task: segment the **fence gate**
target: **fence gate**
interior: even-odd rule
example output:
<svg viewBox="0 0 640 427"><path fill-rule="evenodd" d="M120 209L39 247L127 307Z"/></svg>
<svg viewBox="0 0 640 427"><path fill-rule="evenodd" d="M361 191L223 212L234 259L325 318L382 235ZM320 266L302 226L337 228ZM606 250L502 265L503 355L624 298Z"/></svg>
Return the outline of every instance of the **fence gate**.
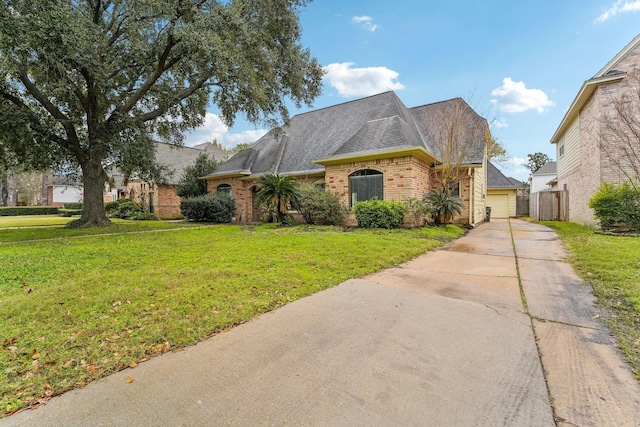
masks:
<svg viewBox="0 0 640 427"><path fill-rule="evenodd" d="M516 199L516 216L529 216L529 196L517 196Z"/></svg>
<svg viewBox="0 0 640 427"><path fill-rule="evenodd" d="M568 221L569 217L569 197L568 190L561 191L549 191L537 192L530 195L529 202L529 215L533 218L537 220Z"/></svg>

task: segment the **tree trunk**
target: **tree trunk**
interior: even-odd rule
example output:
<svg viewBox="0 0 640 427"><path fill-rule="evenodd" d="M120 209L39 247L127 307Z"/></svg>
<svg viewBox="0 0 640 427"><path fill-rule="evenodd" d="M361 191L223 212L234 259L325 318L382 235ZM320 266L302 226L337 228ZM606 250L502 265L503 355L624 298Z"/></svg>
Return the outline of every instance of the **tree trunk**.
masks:
<svg viewBox="0 0 640 427"><path fill-rule="evenodd" d="M83 211L82 216L79 222L82 227L101 227L108 226L111 222L106 215L103 199L103 194L106 182L108 178L100 162L91 162L89 161L82 164L84 192L83 197Z"/></svg>

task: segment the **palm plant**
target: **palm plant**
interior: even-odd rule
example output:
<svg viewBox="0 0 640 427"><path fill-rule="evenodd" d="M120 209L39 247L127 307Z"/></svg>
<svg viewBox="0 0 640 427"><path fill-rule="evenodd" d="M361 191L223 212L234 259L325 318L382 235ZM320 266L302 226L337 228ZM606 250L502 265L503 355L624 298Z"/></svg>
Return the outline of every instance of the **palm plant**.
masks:
<svg viewBox="0 0 640 427"><path fill-rule="evenodd" d="M430 190L423 198L423 200L427 206L435 225L445 224L451 221L456 215L460 215L464 208L464 204L460 198L452 195L450 191L446 190L441 192L436 190Z"/></svg>
<svg viewBox="0 0 640 427"><path fill-rule="evenodd" d="M269 173L258 178L257 182L261 185L261 189L257 195L257 199L260 204L269 208L273 207L276 210L278 222L283 223L286 221L287 211L292 205L294 205L299 197L299 185L297 181L290 177L273 173Z"/></svg>

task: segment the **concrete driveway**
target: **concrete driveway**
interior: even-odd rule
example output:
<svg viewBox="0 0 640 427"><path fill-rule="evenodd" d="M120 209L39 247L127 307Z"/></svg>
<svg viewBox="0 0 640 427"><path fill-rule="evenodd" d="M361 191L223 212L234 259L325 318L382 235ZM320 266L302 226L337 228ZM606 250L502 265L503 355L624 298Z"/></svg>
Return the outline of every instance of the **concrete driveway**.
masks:
<svg viewBox="0 0 640 427"><path fill-rule="evenodd" d="M637 426L640 419L640 387L621 357L610 334L598 321L590 287L579 280L563 258L566 254L556 235L548 228L516 220L485 223L452 244L391 269L345 283L290 304L183 351L169 353L51 400L47 406L0 420L0 426L18 425L167 426L185 425L444 426Z"/></svg>

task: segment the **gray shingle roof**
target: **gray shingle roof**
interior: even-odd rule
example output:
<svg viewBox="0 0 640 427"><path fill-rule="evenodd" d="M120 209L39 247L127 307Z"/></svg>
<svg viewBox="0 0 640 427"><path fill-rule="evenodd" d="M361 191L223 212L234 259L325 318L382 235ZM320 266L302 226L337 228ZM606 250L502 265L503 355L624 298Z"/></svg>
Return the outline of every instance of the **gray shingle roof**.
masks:
<svg viewBox="0 0 640 427"><path fill-rule="evenodd" d="M557 172L556 162L547 162L547 163L543 165L540 169L533 174L534 175L556 174Z"/></svg>
<svg viewBox="0 0 640 427"><path fill-rule="evenodd" d="M241 151L219 167L212 177L244 172L244 174L255 176L270 172L286 174L322 172L325 168L313 161L361 153L370 153L388 151L393 149L419 147L433 154L433 149L427 142L428 128L434 124L433 115L451 105L461 106L467 116L471 117L470 126L481 126L483 144L486 121L475 113L461 98L441 102L439 106L428 105L410 109L405 106L393 91L380 94L293 116L287 127L281 128L280 133L272 131L265 135L248 149ZM469 159L469 163L481 163L483 158L475 156ZM478 135L478 131L470 131L469 135Z"/></svg>
<svg viewBox="0 0 640 427"><path fill-rule="evenodd" d="M487 189L494 189L501 188L499 189L512 188L521 188L523 184L519 182L515 182L514 183L515 179L506 177L493 163L487 161Z"/></svg>

